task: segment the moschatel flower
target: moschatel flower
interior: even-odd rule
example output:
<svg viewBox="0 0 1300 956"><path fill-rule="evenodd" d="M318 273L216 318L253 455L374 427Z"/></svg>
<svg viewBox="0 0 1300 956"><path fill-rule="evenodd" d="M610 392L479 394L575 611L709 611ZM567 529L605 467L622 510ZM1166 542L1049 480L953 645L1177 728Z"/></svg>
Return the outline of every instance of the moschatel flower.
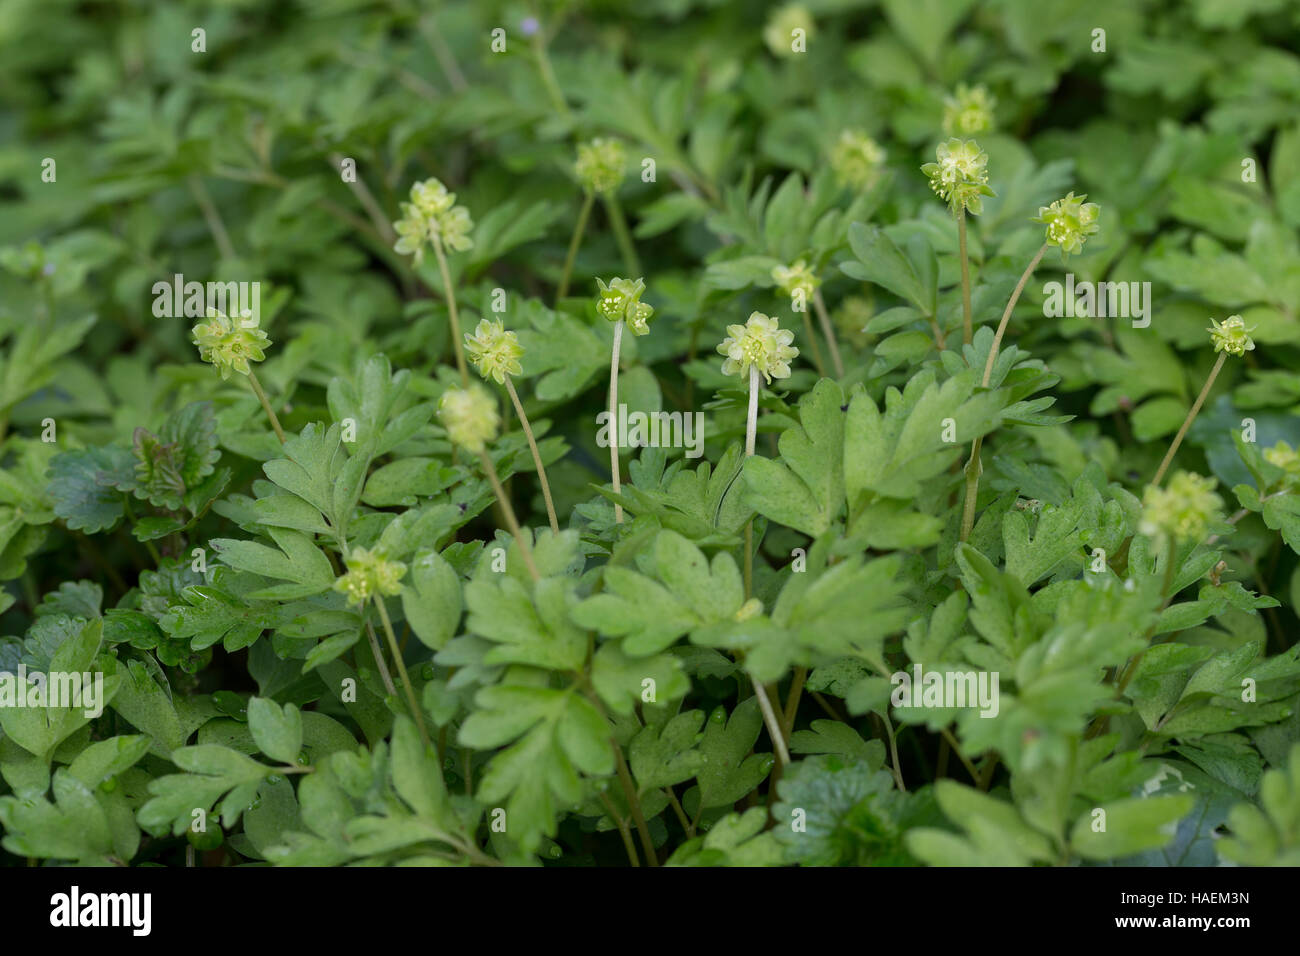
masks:
<svg viewBox="0 0 1300 956"><path fill-rule="evenodd" d="M1072 191L1066 196L1046 207L1040 207L1038 216L1030 221L1046 224L1046 243L1060 247L1065 255L1079 253L1087 237L1098 232L1099 205L1085 202L1086 194L1076 197Z"/></svg>
<svg viewBox="0 0 1300 956"><path fill-rule="evenodd" d="M858 190L870 188L878 181L886 156L885 150L862 130L854 129L842 131L839 139L830 152L830 164L840 184Z"/></svg>
<svg viewBox="0 0 1300 956"><path fill-rule="evenodd" d="M355 546L346 557L347 571L334 582L333 589L346 594L349 604L360 604L377 594L392 596L399 594L401 590L400 581L407 571L407 567L403 562L388 560L382 552Z"/></svg>
<svg viewBox="0 0 1300 956"><path fill-rule="evenodd" d="M1153 540L1159 547L1163 547L1170 541L1199 541L1204 538L1208 525L1221 511L1223 504L1221 497L1213 491L1217 480L1181 470L1173 474L1164 488L1150 484L1144 493L1142 514L1139 531Z"/></svg>
<svg viewBox="0 0 1300 956"><path fill-rule="evenodd" d="M806 43L814 36L815 26L811 13L802 4L792 3L778 8L770 17L763 31L763 39L773 54L779 57L789 57L806 49ZM804 42L797 50L796 45L801 38ZM801 35L795 32L802 31Z"/></svg>
<svg viewBox="0 0 1300 956"><path fill-rule="evenodd" d="M484 452L487 442L495 438L499 424L499 415L496 402L482 386L474 383L467 388L448 388L439 401L438 414L451 442L473 453Z"/></svg>
<svg viewBox="0 0 1300 956"><path fill-rule="evenodd" d="M1211 318L1212 326L1207 329L1211 334L1216 353L1222 351L1237 356L1254 349L1255 345L1249 334L1255 327L1247 327L1240 315L1231 315L1221 323Z"/></svg>
<svg viewBox="0 0 1300 956"><path fill-rule="evenodd" d="M214 365L226 381L234 371L246 375L250 374L250 361L260 362L265 358L264 349L272 343L269 337L261 330L253 319L245 318L235 321L215 309L209 309L207 315L208 321L194 326L192 330L193 342L198 347L201 359Z"/></svg>
<svg viewBox="0 0 1300 956"><path fill-rule="evenodd" d="M975 141L952 138L936 147L936 162L924 164L920 169L929 179L931 188L948 203L953 214L957 215L964 209L976 214L981 213L983 197L996 195L988 185L987 156Z"/></svg>
<svg viewBox="0 0 1300 956"><path fill-rule="evenodd" d="M627 161L626 149L622 141L612 138L598 138L578 146L575 173L580 183L585 190L598 194L608 193L616 189L623 180Z"/></svg>
<svg viewBox="0 0 1300 956"><path fill-rule="evenodd" d="M996 100L982 84L972 88L960 83L952 96L946 98L943 125L944 132L949 135L972 135L992 130L994 126L994 111Z"/></svg>
<svg viewBox="0 0 1300 956"><path fill-rule="evenodd" d="M474 332L465 334L466 350L470 360L485 379L492 378L499 384L503 384L506 376L523 374L519 360L524 352L515 332L505 330L501 322L484 318L480 320Z"/></svg>
<svg viewBox="0 0 1300 956"><path fill-rule="evenodd" d="M794 298L797 291L802 292L802 300L805 304L810 300L820 283L803 259L799 259L789 267L779 265L772 268L771 275L778 288L784 295Z"/></svg>
<svg viewBox="0 0 1300 956"><path fill-rule="evenodd" d="M445 249L452 251L465 251L474 245L468 234L473 230L473 222L466 207L455 205L455 194L448 192L444 184L435 178L412 184L409 203L401 203L402 218L392 224L398 236L393 248L400 254L414 254L417 263L422 259L424 243L437 239Z"/></svg>
<svg viewBox="0 0 1300 956"><path fill-rule="evenodd" d="M599 296L596 310L610 322L625 320L634 335L645 335L649 332L648 322L654 311L652 306L639 301L646 287L643 278L625 279L615 277L608 285L598 278Z"/></svg>
<svg viewBox="0 0 1300 956"><path fill-rule="evenodd" d="M1263 458L1271 464L1286 471L1291 482L1300 477L1300 454L1286 442L1279 440L1274 447L1263 450Z"/></svg>
<svg viewBox="0 0 1300 956"><path fill-rule="evenodd" d="M722 365L722 374L747 376L751 366L757 367L769 384L773 378L787 378L791 373L789 362L799 355L799 350L792 345L794 333L779 328L778 320L758 312L753 312L745 325L732 325L727 328L728 335L717 348L718 353L726 357Z"/></svg>

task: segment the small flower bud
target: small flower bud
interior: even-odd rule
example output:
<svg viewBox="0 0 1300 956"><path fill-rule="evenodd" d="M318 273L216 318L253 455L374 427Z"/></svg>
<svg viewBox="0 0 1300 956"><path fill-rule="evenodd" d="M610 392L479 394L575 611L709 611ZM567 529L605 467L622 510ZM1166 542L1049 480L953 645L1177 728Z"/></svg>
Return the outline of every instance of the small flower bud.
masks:
<svg viewBox="0 0 1300 956"><path fill-rule="evenodd" d="M1295 476L1300 476L1300 454L1286 442L1279 440L1274 447L1263 450L1263 456L1267 462Z"/></svg>
<svg viewBox="0 0 1300 956"><path fill-rule="evenodd" d="M1148 486L1143 497L1143 508L1139 531L1163 549L1171 541L1199 541L1204 538L1209 524L1221 511L1224 502L1214 490L1216 480L1180 470L1171 476L1166 487Z"/></svg>
<svg viewBox="0 0 1300 956"><path fill-rule="evenodd" d="M472 384L467 388L449 388L439 401L438 414L451 442L473 453L485 451L486 443L496 437L499 421L499 415L496 403L490 394L480 385Z"/></svg>
<svg viewBox="0 0 1300 956"><path fill-rule="evenodd" d="M788 267L779 265L772 268L771 275L779 290L785 295L793 298L797 290L803 292L803 299L805 303L809 301L820 284L816 277L803 259L799 259L793 265Z"/></svg>
<svg viewBox="0 0 1300 956"><path fill-rule="evenodd" d="M1092 203L1085 203L1086 194L1076 197L1071 191L1067 196L1054 202L1049 207L1040 207L1038 216L1030 221L1046 224L1046 243L1060 247L1064 255L1079 253L1087 237L1098 232L1099 205Z"/></svg>
<svg viewBox="0 0 1300 956"><path fill-rule="evenodd" d="M944 132L948 135L968 136L993 130L995 126L994 113L996 101L982 85L971 88L959 83L953 95L946 98L943 125Z"/></svg>
<svg viewBox="0 0 1300 956"><path fill-rule="evenodd" d="M795 53L794 44L795 30L802 30L805 42L811 40L815 31L815 24L809 11L802 4L790 3L777 9L770 17L763 31L763 38L770 51L777 57L792 57Z"/></svg>
<svg viewBox="0 0 1300 956"><path fill-rule="evenodd" d="M1254 349L1255 345L1249 333L1254 331L1254 327L1246 327L1241 315L1232 315L1220 323L1211 318L1212 325L1209 329L1216 353L1222 351L1237 356L1242 356L1246 352Z"/></svg>
<svg viewBox="0 0 1300 956"><path fill-rule="evenodd" d="M885 150L863 131L855 129L842 131L839 139L831 151L829 161L839 183L853 189L866 190L878 181L886 156Z"/></svg>
<svg viewBox="0 0 1300 956"><path fill-rule="evenodd" d="M578 146L575 173L579 182L585 190L599 195L615 191L623 180L627 162L626 150L622 141L612 138L598 138Z"/></svg>
<svg viewBox="0 0 1300 956"><path fill-rule="evenodd" d="M792 345L794 333L779 328L778 320L754 311L744 325L732 325L727 328L728 335L717 348L718 353L726 357L722 365L722 374L748 376L750 366L756 366L769 384L773 378L787 378L791 373L789 362L799 355L799 350Z"/></svg>
<svg viewBox="0 0 1300 956"><path fill-rule="evenodd" d="M378 550L373 551L360 547L354 547L346 557L347 571L334 582L333 589L347 595L348 604L360 604L377 594L392 596L399 594L401 590L400 582L408 567L402 562L389 560Z"/></svg>
<svg viewBox="0 0 1300 956"><path fill-rule="evenodd" d="M248 317L237 323L216 309L208 309L208 322L195 325L192 330L193 342L198 347L201 359L214 365L220 373L223 380L228 379L233 371L248 376L251 371L250 362L260 362L265 358L264 349L272 343L269 337Z"/></svg>
<svg viewBox="0 0 1300 956"><path fill-rule="evenodd" d="M483 378L492 378L499 384L503 384L506 376L523 374L519 360L524 352L515 332L505 330L501 322L482 318L473 333L465 333L466 353Z"/></svg>

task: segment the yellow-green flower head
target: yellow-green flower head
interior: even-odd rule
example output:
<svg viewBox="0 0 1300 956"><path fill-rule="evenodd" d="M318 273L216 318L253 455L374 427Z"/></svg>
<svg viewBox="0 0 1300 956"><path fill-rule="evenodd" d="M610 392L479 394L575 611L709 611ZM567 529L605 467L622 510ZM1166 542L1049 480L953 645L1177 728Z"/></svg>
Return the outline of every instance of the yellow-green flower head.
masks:
<svg viewBox="0 0 1300 956"><path fill-rule="evenodd" d="M467 207L455 205L455 194L448 192L444 184L435 178L413 184L410 195L411 202L399 204L403 217L392 224L398 236L393 248L400 254L414 254L416 263L421 262L424 243L437 239L446 250L459 252L472 248L474 242L468 237L474 226Z"/></svg>
<svg viewBox="0 0 1300 956"><path fill-rule="evenodd" d="M839 139L831 151L830 164L840 184L855 189L867 189L874 185L879 179L886 156L885 150L862 130L855 129L842 131Z"/></svg>
<svg viewBox="0 0 1300 956"><path fill-rule="evenodd" d="M1143 508L1139 531L1162 548L1170 541L1199 541L1204 538L1209 524L1220 512L1224 502L1214 490L1216 480L1180 470L1173 474L1164 488L1152 485L1147 487L1143 500Z"/></svg>
<svg viewBox="0 0 1300 956"><path fill-rule="evenodd" d="M615 277L608 285L598 278L599 295L597 303L597 311L610 322L625 320L634 335L645 335L649 332L648 322L654 311L650 305L639 301L646 287L643 278L633 280Z"/></svg>
<svg viewBox="0 0 1300 956"><path fill-rule="evenodd" d="M1087 238L1098 231L1099 205L1085 202L1086 194L1076 197L1072 191L1067 196L1046 207L1040 207L1038 215L1030 221L1046 224L1046 243L1060 247L1065 255L1079 252Z"/></svg>
<svg viewBox="0 0 1300 956"><path fill-rule="evenodd" d="M931 188L948 203L955 216L964 209L976 214L981 213L983 197L995 195L988 185L987 154L982 151L976 141L952 138L936 147L936 162L924 164L920 169L929 179Z"/></svg>
<svg viewBox="0 0 1300 956"><path fill-rule="evenodd" d="M787 378L791 373L789 362L799 355L799 350L793 346L793 332L779 328L778 319L754 311L744 325L732 325L727 328L728 335L717 348L718 353L726 357L721 367L724 375L748 376L750 367L757 367L769 384L773 378Z"/></svg>
<svg viewBox="0 0 1300 956"><path fill-rule="evenodd" d="M1300 474L1300 454L1287 443L1279 440L1273 448L1263 450L1263 456L1270 464L1296 474Z"/></svg>
<svg viewBox="0 0 1300 956"><path fill-rule="evenodd" d="M455 205L455 195L449 192L444 184L435 177L427 180L414 183L410 190L410 202L419 213L426 217L436 217L450 210Z"/></svg>
<svg viewBox="0 0 1300 956"><path fill-rule="evenodd" d="M959 83L953 95L945 99L945 108L943 120L943 130L948 135L967 136L993 130L995 125L994 112L996 101L984 86L969 87Z"/></svg>
<svg viewBox="0 0 1300 956"><path fill-rule="evenodd" d="M503 384L506 376L523 374L519 360L524 352L515 332L505 330L501 322L483 318L473 332L465 334L466 350L471 361L485 379L492 378L499 384Z"/></svg>
<svg viewBox="0 0 1300 956"><path fill-rule="evenodd" d="M484 452L487 443L496 437L499 421L499 415L496 402L484 388L477 384L472 384L467 388L449 388L439 401L438 414L451 442L473 453Z"/></svg>
<svg viewBox="0 0 1300 956"><path fill-rule="evenodd" d="M413 204L402 202L400 206L403 217L392 224L398 237L394 245L395 251L402 255L413 254L416 265L422 261L424 245L428 238L429 227L427 217L420 213Z"/></svg>
<svg viewBox="0 0 1300 956"><path fill-rule="evenodd" d="M235 321L215 309L209 309L207 313L208 322L195 325L192 330L193 342L198 347L201 359L214 365L224 380L229 378L232 372L248 375L251 370L249 363L264 361L264 349L272 343L265 332L261 330L253 319L245 318Z"/></svg>
<svg viewBox="0 0 1300 956"><path fill-rule="evenodd" d="M624 178L627 161L626 149L622 141L612 138L598 138L578 146L575 173L579 182L585 190L598 194L603 194L615 191Z"/></svg>
<svg viewBox="0 0 1300 956"><path fill-rule="evenodd" d="M1237 356L1254 349L1255 345L1249 334L1255 327L1247 327L1240 315L1232 315L1220 323L1211 318L1212 325L1209 329L1216 353L1222 351Z"/></svg>
<svg viewBox="0 0 1300 956"><path fill-rule="evenodd" d="M388 560L382 552L355 546L346 557L347 571L334 582L333 589L347 595L348 604L360 604L377 594L391 596L399 594L401 590L400 582L408 568L403 562Z"/></svg>
<svg viewBox="0 0 1300 956"><path fill-rule="evenodd" d="M800 259L788 267L779 265L772 268L771 275L779 290L785 295L793 298L796 292L801 290L804 303L809 302L820 283L804 260Z"/></svg>
<svg viewBox="0 0 1300 956"><path fill-rule="evenodd" d="M763 39L773 54L779 57L792 57L797 53L796 44L800 35L803 41L802 50L807 51L806 43L812 39L815 32L815 24L809 11L802 4L790 3L777 9L770 17L763 31ZM795 34L800 29L803 34Z"/></svg>

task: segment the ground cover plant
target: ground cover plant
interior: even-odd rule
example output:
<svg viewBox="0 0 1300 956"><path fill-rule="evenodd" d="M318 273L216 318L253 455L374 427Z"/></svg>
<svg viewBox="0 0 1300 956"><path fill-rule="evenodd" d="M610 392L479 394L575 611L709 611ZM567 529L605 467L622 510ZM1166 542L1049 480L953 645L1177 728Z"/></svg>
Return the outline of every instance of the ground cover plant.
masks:
<svg viewBox="0 0 1300 956"><path fill-rule="evenodd" d="M1300 319L1300 10L1281 0L813 0L785 5L707 0L572 3L382 2L105 4L18 0L0 18L0 827L5 865L1295 865L1300 862Z"/></svg>

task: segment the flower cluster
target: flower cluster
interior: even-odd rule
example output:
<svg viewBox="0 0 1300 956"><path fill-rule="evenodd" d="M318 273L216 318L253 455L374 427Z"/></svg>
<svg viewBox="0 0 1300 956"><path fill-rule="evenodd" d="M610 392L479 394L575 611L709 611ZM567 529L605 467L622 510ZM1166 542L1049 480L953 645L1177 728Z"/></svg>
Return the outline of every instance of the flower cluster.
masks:
<svg viewBox="0 0 1300 956"><path fill-rule="evenodd" d="M484 452L486 444L496 436L500 420L496 402L484 388L477 384L472 384L467 388L448 388L439 401L438 414L451 442L473 453Z"/></svg>
<svg viewBox="0 0 1300 956"><path fill-rule="evenodd" d="M473 247L473 241L468 237L474 225L466 207L455 205L455 194L448 192L444 184L435 178L413 184L410 191L410 203L401 203L402 218L393 224L398 237L394 247L399 254L414 254L417 264L422 258L424 244L435 240L450 251L464 251Z"/></svg>
<svg viewBox="0 0 1300 956"><path fill-rule="evenodd" d="M936 147L936 162L924 164L920 169L929 179L931 188L948 203L953 214L957 215L964 210L979 214L982 208L982 197L995 195L988 185L987 156L975 141L952 138Z"/></svg>
<svg viewBox="0 0 1300 956"><path fill-rule="evenodd" d="M610 322L625 320L634 335L644 335L649 332L648 321L655 310L649 305L639 301L646 287L643 279L624 279L616 277L607 285L598 277L599 297L597 303L597 311Z"/></svg>
<svg viewBox="0 0 1300 956"><path fill-rule="evenodd" d="M1266 461L1276 467L1282 469L1285 474L1282 480L1282 484L1289 488L1300 484L1300 453L1287 442L1279 440L1272 448L1264 449L1263 456Z"/></svg>
<svg viewBox="0 0 1300 956"><path fill-rule="evenodd" d="M771 272L771 277L783 295L794 298L797 292L802 293L802 302L806 304L810 300L820 283L803 259L799 259L791 266L774 266Z"/></svg>
<svg viewBox="0 0 1300 956"><path fill-rule="evenodd" d="M580 144L575 165L575 173L582 187L589 192L603 194L615 191L623 179L627 161L626 149L621 141L613 138L596 138L588 143Z"/></svg>
<svg viewBox="0 0 1300 956"><path fill-rule="evenodd" d="M778 319L753 311L745 325L730 325L727 329L728 335L717 348L718 353L726 357L722 365L722 374L748 376L750 366L757 367L769 384L773 378L787 378L791 373L789 362L799 355L799 350L793 346L793 332L779 328Z"/></svg>
<svg viewBox="0 0 1300 956"><path fill-rule="evenodd" d="M473 332L465 334L466 350L470 360L484 379L490 378L503 385L506 376L523 374L520 360L524 351L515 332L505 330L502 322L483 318Z"/></svg>
<svg viewBox="0 0 1300 956"><path fill-rule="evenodd" d="M1221 323L1211 318L1212 326L1207 329L1211 334L1216 353L1221 351L1240 357L1246 352L1254 349L1255 345L1249 333L1254 331L1254 327L1247 327L1241 315L1231 315Z"/></svg>
<svg viewBox="0 0 1300 956"><path fill-rule="evenodd" d="M1154 541L1158 547L1164 547L1171 541L1199 541L1204 538L1209 524L1221 511L1223 504L1221 497L1213 491L1217 480L1180 470L1171 476L1166 487L1148 486L1144 494L1142 515L1139 531Z"/></svg>
<svg viewBox="0 0 1300 956"><path fill-rule="evenodd" d="M842 131L839 139L831 151L829 159L832 170L840 184L858 190L868 189L878 181L886 156L885 150L863 131L854 129Z"/></svg>
<svg viewBox="0 0 1300 956"><path fill-rule="evenodd" d="M795 52L796 31L802 31L801 35L804 43L812 39L815 31L815 24L809 11L802 4L792 3L781 7L772 14L763 30L763 38L770 51L777 57L791 57Z"/></svg>
<svg viewBox="0 0 1300 956"><path fill-rule="evenodd" d="M394 596L401 592L400 582L408 568L403 562L388 560L382 552L354 546L349 553L346 560L348 570L334 582L333 589L346 594L349 604L360 604L376 594Z"/></svg>
<svg viewBox="0 0 1300 956"><path fill-rule="evenodd" d="M945 134L967 136L993 130L996 101L984 86L969 87L960 83L952 96L945 98L945 108L943 120L943 127Z"/></svg>
<svg viewBox="0 0 1300 956"><path fill-rule="evenodd" d="M1072 191L1066 196L1046 207L1040 207L1038 216L1030 221L1046 224L1046 243L1060 247L1065 255L1079 252L1087 238L1098 231L1099 205L1085 202L1086 194L1076 197Z"/></svg>
<svg viewBox="0 0 1300 956"><path fill-rule="evenodd" d="M198 347L201 359L214 365L218 370L223 380L228 379L233 371L248 376L251 372L250 361L259 362L265 358L264 349L271 344L269 337L258 326L256 320L247 317L236 323L218 310L209 309L207 313L208 322L195 325L192 330L193 342Z"/></svg>

